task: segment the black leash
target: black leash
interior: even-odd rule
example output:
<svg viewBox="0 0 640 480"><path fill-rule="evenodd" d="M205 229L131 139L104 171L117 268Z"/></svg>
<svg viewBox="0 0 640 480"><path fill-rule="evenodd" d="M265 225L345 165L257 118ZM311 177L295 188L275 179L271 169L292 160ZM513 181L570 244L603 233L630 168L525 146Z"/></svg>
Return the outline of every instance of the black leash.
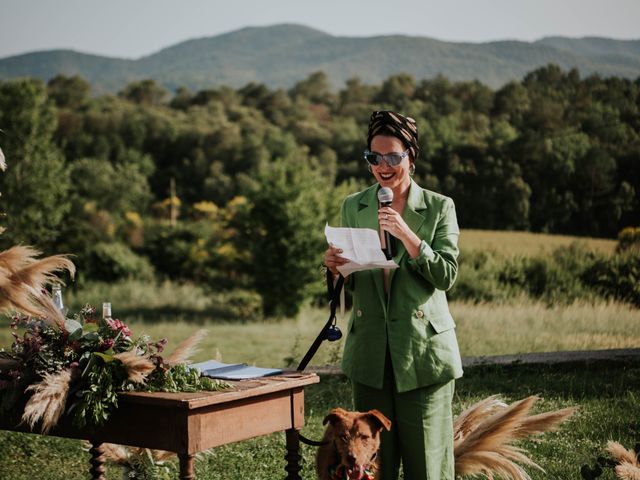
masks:
<svg viewBox="0 0 640 480"><path fill-rule="evenodd" d="M296 371L303 371L316 353L320 346L324 340L335 341L341 338L342 334L336 324L336 310L339 303L340 294L344 285L344 277L340 274L335 285L331 271L327 269L326 279L330 310L330 316L311 346L298 366ZM299 440L308 445L315 446L320 446L327 445L330 441L315 441L307 438L299 433Z"/></svg>

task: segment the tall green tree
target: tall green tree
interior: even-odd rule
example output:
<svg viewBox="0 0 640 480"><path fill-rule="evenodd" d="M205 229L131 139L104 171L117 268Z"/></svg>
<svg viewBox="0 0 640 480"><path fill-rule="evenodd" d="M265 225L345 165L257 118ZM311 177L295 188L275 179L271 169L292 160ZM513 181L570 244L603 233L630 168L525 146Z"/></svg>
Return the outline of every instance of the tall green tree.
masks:
<svg viewBox="0 0 640 480"><path fill-rule="evenodd" d="M49 249L59 236L60 228L70 207L68 195L70 183L68 170L63 157L53 140L53 134L56 128L56 118L54 108L48 100L44 84L34 80L18 80L0 83L0 126L4 130L3 147L12 164L0 178L0 190L3 194L6 214L6 231L2 238L2 242L34 244L41 248Z"/></svg>
<svg viewBox="0 0 640 480"><path fill-rule="evenodd" d="M296 314L308 294L309 286L320 277L319 267L324 246L323 226L327 220L328 194L331 185L316 169L312 168L304 155L298 153L274 162L263 169L257 177L257 185L247 194L250 205L243 218L238 218L239 226L243 234L239 236L240 248L246 248L251 254L251 263L249 267L256 291L262 296L264 312L267 316L280 315L291 316Z"/></svg>

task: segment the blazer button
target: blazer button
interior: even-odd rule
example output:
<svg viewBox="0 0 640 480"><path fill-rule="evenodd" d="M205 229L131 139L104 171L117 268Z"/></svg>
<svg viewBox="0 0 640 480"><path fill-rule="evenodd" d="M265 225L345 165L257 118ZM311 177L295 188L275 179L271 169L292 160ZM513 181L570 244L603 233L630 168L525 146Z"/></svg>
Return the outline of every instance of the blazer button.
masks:
<svg viewBox="0 0 640 480"><path fill-rule="evenodd" d="M362 310L358 309L356 313L357 317L362 317Z"/></svg>
<svg viewBox="0 0 640 480"><path fill-rule="evenodd" d="M415 314L418 318L420 318L424 317L424 312L421 310L417 310Z"/></svg>

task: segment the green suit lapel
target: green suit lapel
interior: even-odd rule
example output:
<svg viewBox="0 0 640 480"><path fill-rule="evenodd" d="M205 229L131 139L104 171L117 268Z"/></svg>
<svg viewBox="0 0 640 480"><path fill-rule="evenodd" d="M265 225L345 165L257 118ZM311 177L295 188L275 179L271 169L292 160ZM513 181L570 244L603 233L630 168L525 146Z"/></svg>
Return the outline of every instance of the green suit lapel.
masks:
<svg viewBox="0 0 640 480"><path fill-rule="evenodd" d="M403 212L402 217L412 231L417 235L426 217L425 211L427 207L424 197L422 188L417 185L412 179L406 205ZM403 258L407 253L404 244L400 241L396 239L396 254L393 259L399 265ZM392 281L396 270L392 270L389 279L389 287L391 288Z"/></svg>
<svg viewBox="0 0 640 480"><path fill-rule="evenodd" d="M369 228L379 232L377 191L380 185L376 183L367 190L361 198L357 215L357 227L362 228ZM382 269L377 269L371 272L375 282L378 295L385 311L386 311L386 297L384 291L384 282Z"/></svg>

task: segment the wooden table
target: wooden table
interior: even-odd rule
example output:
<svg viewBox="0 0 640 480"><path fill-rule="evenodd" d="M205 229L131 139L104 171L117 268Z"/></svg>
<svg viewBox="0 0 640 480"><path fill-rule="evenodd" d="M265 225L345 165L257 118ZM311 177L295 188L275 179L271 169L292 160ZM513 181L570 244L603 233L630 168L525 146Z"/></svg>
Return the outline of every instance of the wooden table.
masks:
<svg viewBox="0 0 640 480"><path fill-rule="evenodd" d="M300 480L299 430L304 424L304 386L319 382L317 375L292 372L282 375L231 383L233 388L219 392L177 393L125 393L120 396L118 409L113 414L105 426L93 432L74 429L68 419L63 420L50 434L67 438L85 439L91 442L91 472L93 480L104 480L105 467L101 446L104 442L176 452L179 458L181 480L195 479L194 460L196 453L218 446L280 431L286 431L286 480ZM0 418L0 428L14 431L31 432L27 427Z"/></svg>

